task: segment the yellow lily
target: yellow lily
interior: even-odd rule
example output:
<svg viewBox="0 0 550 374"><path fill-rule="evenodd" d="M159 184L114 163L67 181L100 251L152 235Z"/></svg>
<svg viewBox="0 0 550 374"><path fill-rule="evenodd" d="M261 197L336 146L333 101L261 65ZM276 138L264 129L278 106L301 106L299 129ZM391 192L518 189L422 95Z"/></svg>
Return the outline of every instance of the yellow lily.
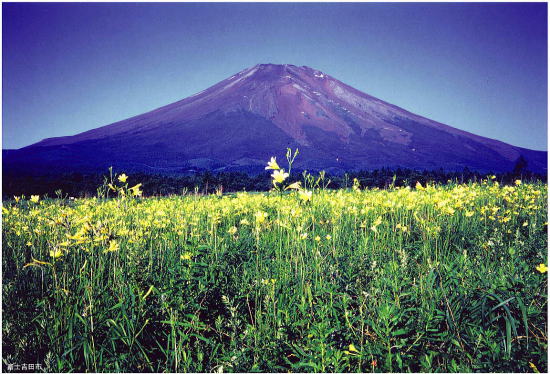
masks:
<svg viewBox="0 0 550 374"><path fill-rule="evenodd" d="M548 267L544 264L542 263L537 266L536 265L536 270L540 272L541 273L546 273L548 271Z"/></svg>
<svg viewBox="0 0 550 374"><path fill-rule="evenodd" d="M284 172L284 168L283 170L275 170L272 175L271 175L273 179L273 183L282 183L289 175L288 173Z"/></svg>
<svg viewBox="0 0 550 374"><path fill-rule="evenodd" d="M280 168L276 161L276 157L271 157L271 159L268 163L268 166L264 168L266 169L264 170L279 170Z"/></svg>

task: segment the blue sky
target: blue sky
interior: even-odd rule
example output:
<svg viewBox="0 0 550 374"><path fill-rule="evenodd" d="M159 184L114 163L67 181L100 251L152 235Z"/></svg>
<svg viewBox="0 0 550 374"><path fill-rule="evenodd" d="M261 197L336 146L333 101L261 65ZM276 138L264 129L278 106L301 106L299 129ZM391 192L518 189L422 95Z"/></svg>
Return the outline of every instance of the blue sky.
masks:
<svg viewBox="0 0 550 374"><path fill-rule="evenodd" d="M410 111L464 130L527 148L547 151L547 3L470 4L374 3L321 4L296 3L262 4L239 3L211 4L167 3L163 4L3 3L3 83L2 148L20 148L47 137L71 135L133 116L192 95L256 63L285 63L316 68L360 90Z"/></svg>

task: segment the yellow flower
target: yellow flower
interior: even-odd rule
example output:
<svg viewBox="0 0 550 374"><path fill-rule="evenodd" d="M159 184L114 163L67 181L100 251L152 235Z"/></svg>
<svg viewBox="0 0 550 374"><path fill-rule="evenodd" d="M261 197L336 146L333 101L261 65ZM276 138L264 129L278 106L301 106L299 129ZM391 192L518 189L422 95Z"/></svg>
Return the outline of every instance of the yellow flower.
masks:
<svg viewBox="0 0 550 374"><path fill-rule="evenodd" d="M535 364L531 362L529 362L529 364L530 368L534 371L532 372L539 373L539 371Z"/></svg>
<svg viewBox="0 0 550 374"><path fill-rule="evenodd" d="M354 345L355 344L350 344L348 348L349 351L355 353L359 353L359 352Z"/></svg>
<svg viewBox="0 0 550 374"><path fill-rule="evenodd" d="M142 184L140 183L128 189L132 191L133 196L140 196L142 195L142 191L138 189L140 188Z"/></svg>
<svg viewBox="0 0 550 374"><path fill-rule="evenodd" d="M284 172L284 168L283 170L275 170L272 175L271 175L273 179L273 183L282 183L289 175L288 173Z"/></svg>
<svg viewBox="0 0 550 374"><path fill-rule="evenodd" d="M528 221L526 221L521 225L524 227L528 226Z"/></svg>
<svg viewBox="0 0 550 374"><path fill-rule="evenodd" d="M332 238L332 236L328 234L327 233L326 238L327 240L331 240Z"/></svg>
<svg viewBox="0 0 550 374"><path fill-rule="evenodd" d="M20 197L16 196L14 196L14 198L17 204L20 200Z"/></svg>
<svg viewBox="0 0 550 374"><path fill-rule="evenodd" d="M517 185L521 185L522 183L522 181L520 180L515 180L515 184Z"/></svg>
<svg viewBox="0 0 550 374"><path fill-rule="evenodd" d="M119 181L123 183L125 183L127 179L127 175L123 173L124 174L121 174L118 178Z"/></svg>
<svg viewBox="0 0 550 374"><path fill-rule="evenodd" d="M285 189L294 189L299 190L301 187L301 182L299 181L297 182L295 182L286 187Z"/></svg>
<svg viewBox="0 0 550 374"><path fill-rule="evenodd" d="M419 190L423 190L425 189L420 182L417 181L415 187L415 188Z"/></svg>
<svg viewBox="0 0 550 374"><path fill-rule="evenodd" d="M32 247L32 242L28 241L27 241L26 245L30 247L31 245Z"/></svg>
<svg viewBox="0 0 550 374"><path fill-rule="evenodd" d="M320 236L316 236L314 240L318 242L321 240Z"/></svg>
<svg viewBox="0 0 550 374"><path fill-rule="evenodd" d="M403 232L407 232L408 231L408 227L405 225L403 225L399 223L396 226L396 228L402 230Z"/></svg>
<svg viewBox="0 0 550 374"><path fill-rule="evenodd" d="M465 214L466 217L470 217L474 215L474 212L472 211L466 211Z"/></svg>
<svg viewBox="0 0 550 374"><path fill-rule="evenodd" d="M272 279L274 278L270 279L262 279L261 282L263 285L270 285L268 284L274 285L276 283L276 279Z"/></svg>
<svg viewBox="0 0 550 374"><path fill-rule="evenodd" d="M270 170L268 169L276 170L280 169L280 168L276 161L276 157L271 157L271 161L268 162L268 166L264 168L266 169L264 170Z"/></svg>
<svg viewBox="0 0 550 374"><path fill-rule="evenodd" d="M372 231L377 232L377 228L382 222L382 218L380 215L374 222L372 227L371 228Z"/></svg>
<svg viewBox="0 0 550 374"><path fill-rule="evenodd" d="M300 239L304 240L307 239L308 235L307 233L303 233L300 235Z"/></svg>
<svg viewBox="0 0 550 374"><path fill-rule="evenodd" d="M548 271L548 267L543 263L539 264L536 268L536 270L540 272L541 273L546 273Z"/></svg>
<svg viewBox="0 0 550 374"><path fill-rule="evenodd" d="M50 256L56 259L62 256L63 254L61 250L56 248L57 249L51 250L49 252Z"/></svg>
<svg viewBox="0 0 550 374"><path fill-rule="evenodd" d="M311 200L312 196L312 191L302 190L301 190L297 193L299 193L299 197L302 201L306 202Z"/></svg>
<svg viewBox="0 0 550 374"><path fill-rule="evenodd" d="M105 250L104 249L104 253L109 252L113 252L118 251L119 247L118 243L116 241L112 240L109 244L109 248Z"/></svg>
<svg viewBox="0 0 550 374"><path fill-rule="evenodd" d="M38 196L40 195L31 195L31 202L36 203L38 203L40 197Z"/></svg>
<svg viewBox="0 0 550 374"><path fill-rule="evenodd" d="M455 211L456 210L451 207L446 207L445 210L446 213L450 215L453 215Z"/></svg>
<svg viewBox="0 0 550 374"><path fill-rule="evenodd" d="M187 252L185 253L180 256L181 260L191 260L193 255L191 254L193 253Z"/></svg>
<svg viewBox="0 0 550 374"><path fill-rule="evenodd" d="M228 232L230 235L234 235L237 231L237 227L233 226L229 228Z"/></svg>
<svg viewBox="0 0 550 374"><path fill-rule="evenodd" d="M260 211L259 211L255 213L255 217L256 221L257 224L261 224L264 223L268 215L268 213Z"/></svg>

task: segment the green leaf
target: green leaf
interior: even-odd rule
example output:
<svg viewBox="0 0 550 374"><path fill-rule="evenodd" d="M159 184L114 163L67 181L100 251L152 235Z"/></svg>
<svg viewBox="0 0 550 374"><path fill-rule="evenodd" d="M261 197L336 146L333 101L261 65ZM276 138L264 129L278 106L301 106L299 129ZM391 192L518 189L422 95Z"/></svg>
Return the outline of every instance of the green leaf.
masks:
<svg viewBox="0 0 550 374"><path fill-rule="evenodd" d="M408 334L407 333L410 331L406 329L399 329L397 330L396 330L392 332L392 336L396 336Z"/></svg>
<svg viewBox="0 0 550 374"><path fill-rule="evenodd" d="M508 318L505 319L506 323L506 348L507 358L509 359L511 355L511 345L512 341L511 330L511 324Z"/></svg>
<svg viewBox="0 0 550 374"><path fill-rule="evenodd" d="M522 319L524 326L527 344L527 349L529 346L529 331L528 322L527 311L525 306L522 300L518 295L516 298L521 312L522 314Z"/></svg>

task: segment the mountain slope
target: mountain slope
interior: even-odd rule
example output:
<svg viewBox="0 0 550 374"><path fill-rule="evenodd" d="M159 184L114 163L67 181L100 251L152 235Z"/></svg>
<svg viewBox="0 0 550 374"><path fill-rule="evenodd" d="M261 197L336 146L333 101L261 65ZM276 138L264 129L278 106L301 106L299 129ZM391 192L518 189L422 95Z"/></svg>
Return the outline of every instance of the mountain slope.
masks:
<svg viewBox="0 0 550 374"><path fill-rule="evenodd" d="M414 114L361 92L317 70L289 65L260 64L244 70L195 95L144 114L72 136L47 139L19 150L4 152L4 169L34 171L103 170L112 165L119 169L158 172L177 172L202 169L218 170L260 170L266 159L273 155L282 156L286 147L299 148L302 155L297 159L297 167L313 170L326 169L333 171L387 167L403 167L423 169L441 168L455 170L466 167L482 171L510 171L519 157L523 156L532 170L546 172L546 152L531 151L463 131Z"/></svg>

